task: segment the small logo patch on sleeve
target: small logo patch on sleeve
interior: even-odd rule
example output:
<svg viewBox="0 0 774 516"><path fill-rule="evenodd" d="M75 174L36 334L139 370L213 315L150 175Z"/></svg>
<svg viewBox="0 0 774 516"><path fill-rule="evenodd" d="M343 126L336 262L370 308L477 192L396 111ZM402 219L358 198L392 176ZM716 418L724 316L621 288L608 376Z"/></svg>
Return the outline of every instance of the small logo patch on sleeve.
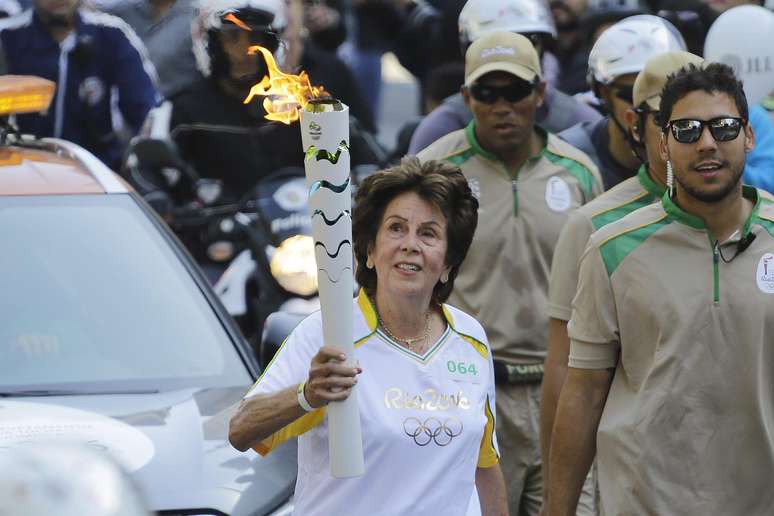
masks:
<svg viewBox="0 0 774 516"><path fill-rule="evenodd" d="M774 253L765 253L761 258L758 265L756 273L756 280L758 288L763 292L767 294L774 294Z"/></svg>

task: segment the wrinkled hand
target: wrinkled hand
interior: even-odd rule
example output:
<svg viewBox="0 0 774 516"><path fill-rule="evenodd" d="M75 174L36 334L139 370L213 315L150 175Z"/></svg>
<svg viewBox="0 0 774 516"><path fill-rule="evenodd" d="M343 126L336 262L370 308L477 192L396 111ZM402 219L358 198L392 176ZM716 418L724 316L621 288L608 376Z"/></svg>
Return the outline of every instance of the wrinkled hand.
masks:
<svg viewBox="0 0 774 516"><path fill-rule="evenodd" d="M312 359L308 378L305 385L304 395L312 407L317 408L327 404L332 401L342 401L348 398L354 386L357 382L357 377L362 371L361 367L346 363L346 356L334 347L323 346Z"/></svg>

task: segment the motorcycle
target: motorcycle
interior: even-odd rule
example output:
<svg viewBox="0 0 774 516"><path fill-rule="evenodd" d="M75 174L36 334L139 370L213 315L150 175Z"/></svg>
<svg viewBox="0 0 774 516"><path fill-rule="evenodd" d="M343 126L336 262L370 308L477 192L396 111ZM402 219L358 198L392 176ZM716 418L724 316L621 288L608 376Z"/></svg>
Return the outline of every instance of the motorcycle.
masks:
<svg viewBox="0 0 774 516"><path fill-rule="evenodd" d="M317 276L304 170L300 167L284 167L262 178L242 198L235 201L223 198L223 184L218 180L199 177L197 171L182 159L168 130L171 105L165 104L155 112L141 135L132 141L123 161L122 174L172 228L214 285L214 289L226 309L236 320L245 336L258 352L264 324L269 314L276 312L305 316L319 308L317 293ZM378 169L379 165L358 165L352 171L354 189L361 179Z"/></svg>

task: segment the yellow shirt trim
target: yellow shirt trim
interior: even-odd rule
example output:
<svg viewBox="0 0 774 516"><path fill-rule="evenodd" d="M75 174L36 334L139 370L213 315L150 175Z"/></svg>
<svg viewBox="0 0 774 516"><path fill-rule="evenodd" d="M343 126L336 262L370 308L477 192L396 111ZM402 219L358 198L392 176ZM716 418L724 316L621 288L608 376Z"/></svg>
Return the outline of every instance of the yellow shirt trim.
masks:
<svg viewBox="0 0 774 516"><path fill-rule="evenodd" d="M487 421L482 438L479 453L479 457L477 467L482 468L487 468L492 467L499 463L499 456L494 445L494 418L491 412L488 395L485 404L485 413Z"/></svg>
<svg viewBox="0 0 774 516"><path fill-rule="evenodd" d="M252 448L261 455L265 456L281 444L290 439L301 435L322 423L326 414L325 407L321 407L306 414L290 424L284 427L256 445Z"/></svg>

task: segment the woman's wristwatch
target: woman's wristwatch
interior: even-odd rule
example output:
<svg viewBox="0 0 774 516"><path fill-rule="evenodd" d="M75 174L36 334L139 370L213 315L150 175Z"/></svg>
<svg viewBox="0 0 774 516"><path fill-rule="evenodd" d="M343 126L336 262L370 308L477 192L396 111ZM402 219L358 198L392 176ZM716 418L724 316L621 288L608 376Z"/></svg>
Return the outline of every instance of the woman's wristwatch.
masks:
<svg viewBox="0 0 774 516"><path fill-rule="evenodd" d="M306 398L304 391L306 383L306 379L298 385L297 392L297 398L298 402L302 409L306 412L310 412L316 409L311 405Z"/></svg>

